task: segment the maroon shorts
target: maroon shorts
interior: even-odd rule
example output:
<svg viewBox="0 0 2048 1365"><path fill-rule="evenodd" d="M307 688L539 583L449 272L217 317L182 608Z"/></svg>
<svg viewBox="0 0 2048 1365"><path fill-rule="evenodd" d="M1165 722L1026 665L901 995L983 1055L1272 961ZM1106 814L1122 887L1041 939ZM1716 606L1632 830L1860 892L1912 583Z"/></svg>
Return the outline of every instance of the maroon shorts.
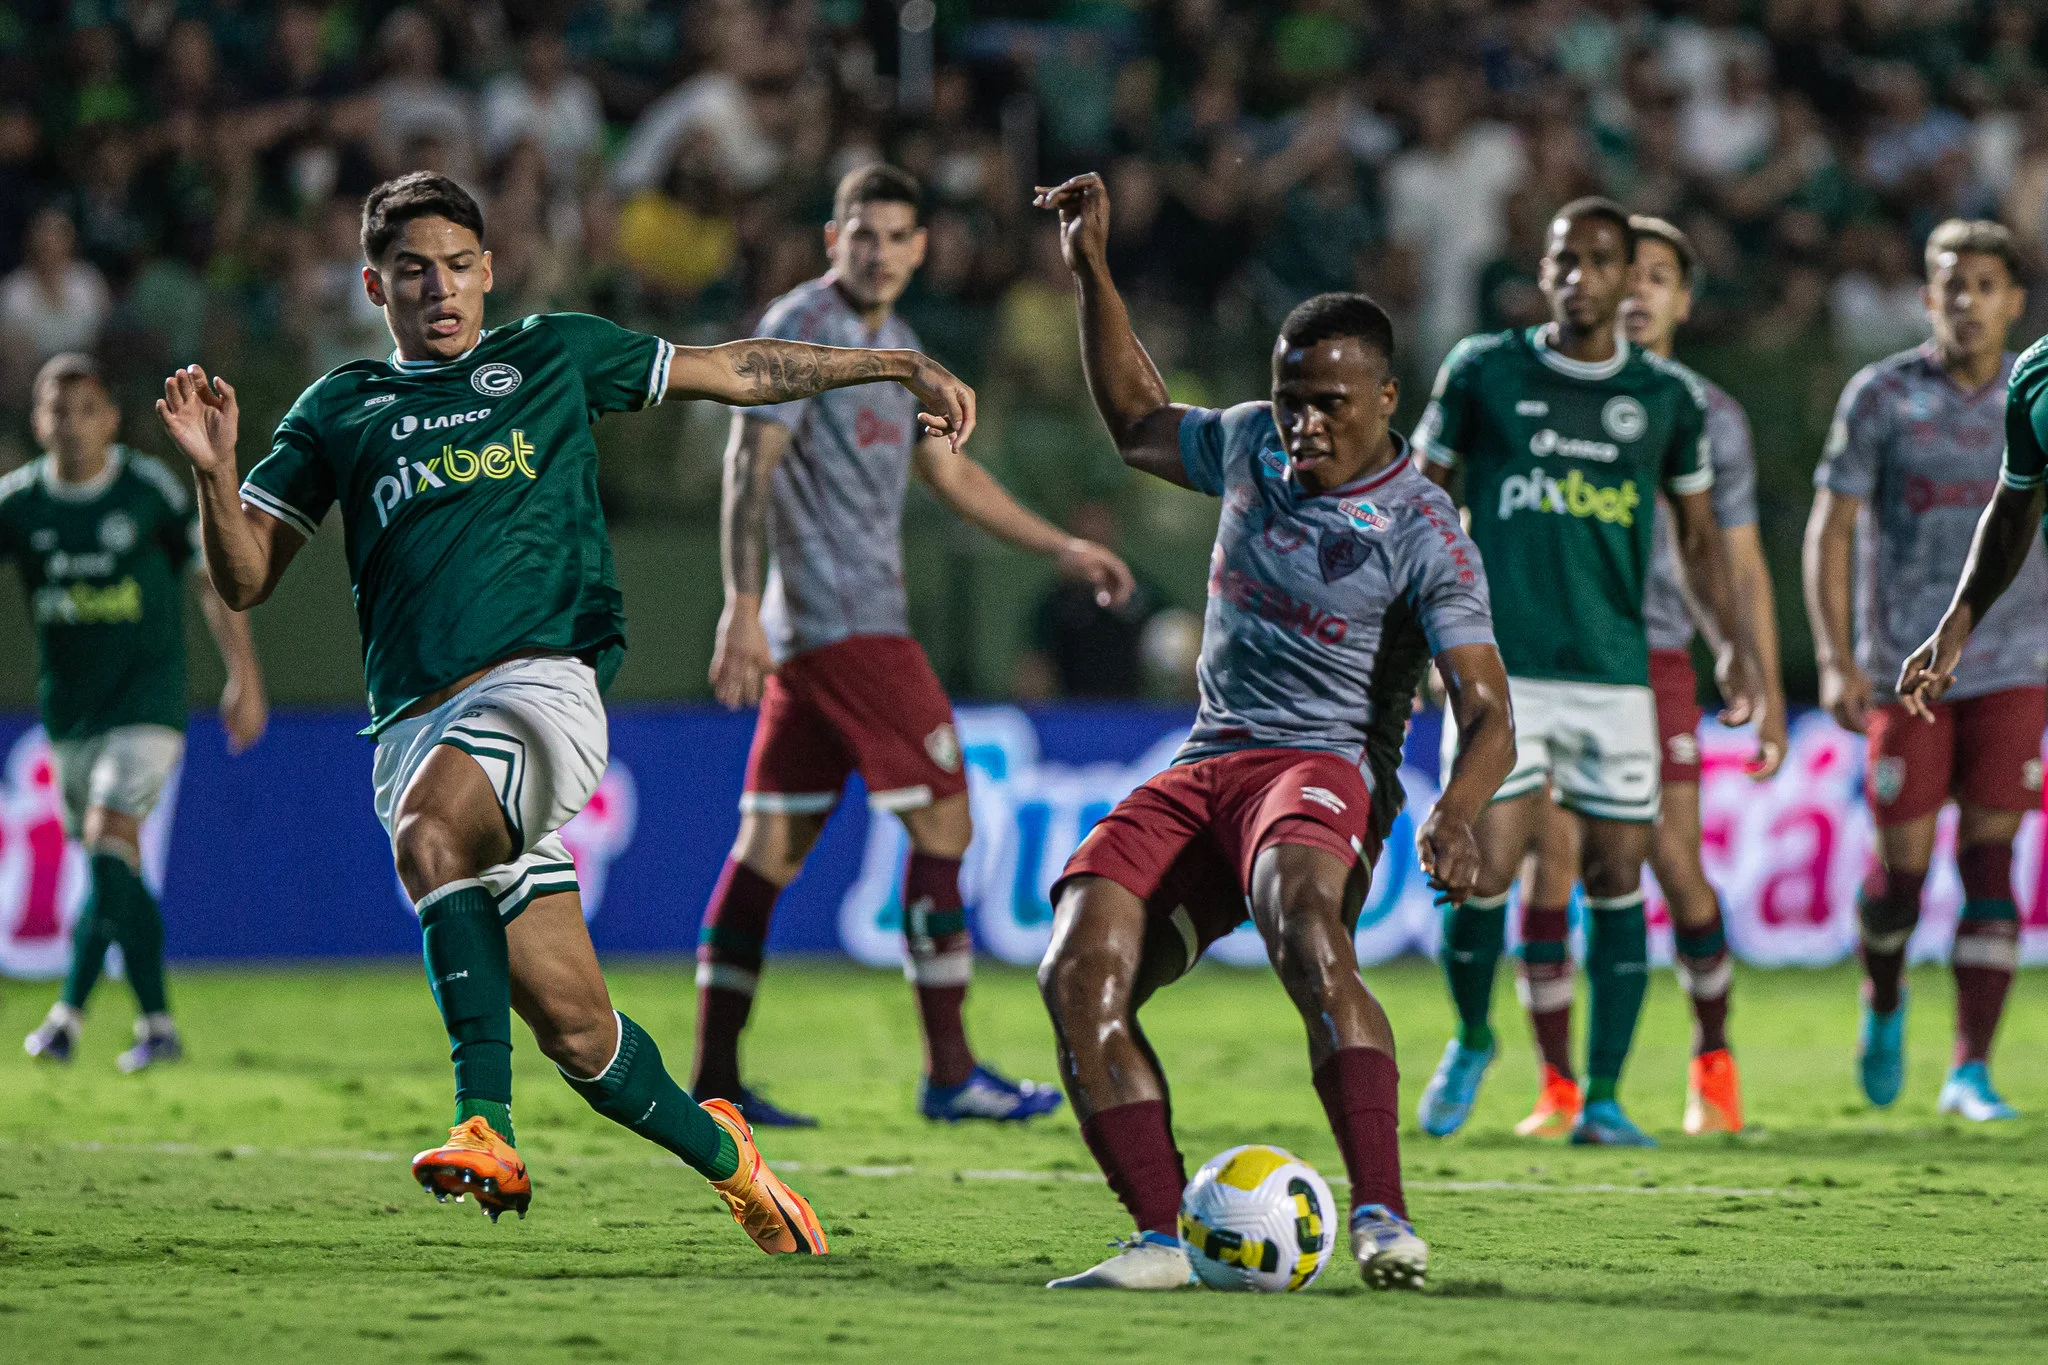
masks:
<svg viewBox="0 0 2048 1365"><path fill-rule="evenodd" d="M1697 701L1697 677L1689 650L1652 650L1649 661L1650 683L1654 696L1661 755L1661 780L1663 784L1685 783L1698 785L1702 777L1698 732L1703 713Z"/></svg>
<svg viewBox="0 0 2048 1365"><path fill-rule="evenodd" d="M2040 805L2042 786L2041 739L2048 722L2048 687L2020 687L1957 701L1935 703L1932 724L1909 715L1896 702L1873 708L1869 716L1866 794L1880 828L1906 824L1936 813L1948 799L1992 811L2028 811Z"/></svg>
<svg viewBox="0 0 2048 1365"><path fill-rule="evenodd" d="M855 636L791 657L767 679L749 756L741 808L750 812L821 813L832 809L848 776L856 770L863 776L874 808L896 811L916 809L967 791L962 752L948 699L918 643L904 636Z"/></svg>
<svg viewBox="0 0 2048 1365"><path fill-rule="evenodd" d="M1051 894L1055 904L1069 879L1090 874L1112 880L1144 901L1156 924L1170 923L1184 944L1188 966L1210 944L1244 922L1252 867L1259 853L1272 844L1299 844L1326 850L1350 865L1376 860L1381 842L1371 827L1371 798L1358 767L1338 755L1294 749L1257 749L1234 752L1168 768L1134 790L1094 826L1067 863Z"/></svg>

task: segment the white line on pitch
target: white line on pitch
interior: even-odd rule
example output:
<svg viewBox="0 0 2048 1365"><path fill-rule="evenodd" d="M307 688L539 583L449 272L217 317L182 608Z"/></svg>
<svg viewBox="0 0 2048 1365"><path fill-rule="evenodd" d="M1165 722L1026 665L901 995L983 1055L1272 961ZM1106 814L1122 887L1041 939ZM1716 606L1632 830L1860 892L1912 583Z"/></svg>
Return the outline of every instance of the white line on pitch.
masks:
<svg viewBox="0 0 2048 1365"><path fill-rule="evenodd" d="M1405 1188L1424 1192L1583 1195L1648 1195L1710 1197L1810 1197L1812 1192L1786 1189L1692 1185L1551 1184L1501 1180L1410 1180ZM943 1170L906 1165L817 1165L792 1160L771 1163L779 1171L884 1179L926 1175L970 1181L1103 1183L1101 1174L1083 1171L1006 1168ZM176 1142L116 1143L88 1141L64 1144L70 1150L88 1153L139 1152L176 1156L253 1158L266 1156L298 1159L394 1162L403 1159L400 1153L373 1150L264 1148L251 1145L212 1145ZM569 1166L636 1164L666 1166L683 1164L676 1158L592 1157L567 1155L541 1158L546 1165ZM1345 1176L1329 1179L1331 1186L1349 1186ZM0 1146L32 1145L0 1140Z"/></svg>

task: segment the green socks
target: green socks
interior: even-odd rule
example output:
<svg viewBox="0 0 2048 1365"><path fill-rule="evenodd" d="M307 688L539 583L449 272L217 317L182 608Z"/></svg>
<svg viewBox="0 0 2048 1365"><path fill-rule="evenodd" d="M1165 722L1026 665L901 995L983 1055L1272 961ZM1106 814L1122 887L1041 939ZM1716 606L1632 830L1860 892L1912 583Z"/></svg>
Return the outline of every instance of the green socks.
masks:
<svg viewBox="0 0 2048 1365"><path fill-rule="evenodd" d="M428 894L419 903L425 965L450 1041L455 1073L458 1125L479 1114L508 1142L514 1141L510 1112L512 1087L509 965L505 930L494 899L480 880L468 879L448 884Z"/></svg>
<svg viewBox="0 0 2048 1365"><path fill-rule="evenodd" d="M164 928L159 906L136 870L118 853L94 850L90 854L90 892L74 929L72 958L61 1000L81 1010L99 978L108 947L117 943L141 1013L152 1016L168 1013L164 958Z"/></svg>
<svg viewBox="0 0 2048 1365"><path fill-rule="evenodd" d="M667 1072L656 1042L632 1019L618 1013L619 1043L611 1063L596 1078L582 1079L563 1073L564 1078L597 1112L671 1151L713 1182L729 1179L738 1168L739 1152L732 1136L704 1112Z"/></svg>
<svg viewBox="0 0 2048 1365"><path fill-rule="evenodd" d="M1475 898L1448 909L1444 916L1442 964L1459 1020L1459 1042L1468 1049L1483 1049L1492 1045L1493 1037L1489 1021L1495 970L1505 942L1506 895L1493 898Z"/></svg>
<svg viewBox="0 0 2048 1365"><path fill-rule="evenodd" d="M1639 889L1627 896L1588 900L1586 969L1590 984L1590 1001L1587 1103L1613 1099L1628 1054L1648 985L1647 935L1643 893Z"/></svg>

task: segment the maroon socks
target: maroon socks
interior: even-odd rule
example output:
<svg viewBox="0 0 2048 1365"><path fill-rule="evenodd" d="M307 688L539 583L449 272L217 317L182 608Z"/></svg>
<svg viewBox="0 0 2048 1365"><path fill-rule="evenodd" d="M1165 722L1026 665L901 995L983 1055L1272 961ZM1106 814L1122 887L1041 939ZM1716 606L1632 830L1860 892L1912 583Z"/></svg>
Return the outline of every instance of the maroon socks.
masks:
<svg viewBox="0 0 2048 1365"><path fill-rule="evenodd" d="M1523 907L1518 989L1530 1017L1540 1058L1567 1078L1573 1077L1570 1042L1570 1027L1575 968L1568 951L1569 906L1548 907L1531 905Z"/></svg>
<svg viewBox="0 0 2048 1365"><path fill-rule="evenodd" d="M1138 1230L1177 1234L1179 1204L1186 1181L1185 1167L1168 1128L1166 1102L1157 1100L1126 1104L1098 1112L1081 1123L1082 1135L1112 1189L1131 1215Z"/></svg>
<svg viewBox="0 0 2048 1365"><path fill-rule="evenodd" d="M698 955L699 1018L693 1092L698 1098L738 1098L741 1086L738 1064L738 1042L749 1015L762 964L766 932L780 888L743 864L728 857L713 893L701 928Z"/></svg>
<svg viewBox="0 0 2048 1365"><path fill-rule="evenodd" d="M913 852L909 860L903 893L906 946L906 973L916 992L926 1048L926 1073L933 1087L948 1087L967 1081L975 1063L965 1035L963 1004L972 972L972 947L959 890L960 860Z"/></svg>
<svg viewBox="0 0 2048 1365"><path fill-rule="evenodd" d="M1921 893L1927 873L1881 868L1862 888L1858 906L1860 939L1859 952L1864 966L1866 995L1872 1010L1884 1015L1899 1008L1901 978L1907 945L1919 918Z"/></svg>
<svg viewBox="0 0 2048 1365"><path fill-rule="evenodd" d="M1957 854L1965 898L1950 959L1957 992L1957 1030L1954 1063L1986 1062L2018 961L2018 919L2010 881L2011 847L2005 843L1967 846Z"/></svg>
<svg viewBox="0 0 2048 1365"><path fill-rule="evenodd" d="M1400 1174L1398 1143L1398 1070L1392 1057L1375 1049L1356 1047L1337 1050L1314 1072L1314 1082L1339 1145L1351 1183L1351 1209L1379 1203L1405 1219L1407 1215Z"/></svg>

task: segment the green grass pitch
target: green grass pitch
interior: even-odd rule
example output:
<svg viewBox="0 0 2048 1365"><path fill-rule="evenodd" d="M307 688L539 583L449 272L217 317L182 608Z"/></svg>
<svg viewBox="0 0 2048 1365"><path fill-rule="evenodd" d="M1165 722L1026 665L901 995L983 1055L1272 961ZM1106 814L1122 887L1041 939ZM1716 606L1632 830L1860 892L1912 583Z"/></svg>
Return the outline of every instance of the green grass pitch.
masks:
<svg viewBox="0 0 2048 1365"><path fill-rule="evenodd" d="M520 1034L517 1115L537 1191L531 1218L492 1226L470 1204L438 1206L409 1182L404 1159L446 1131L449 1083L443 1036L417 966L176 973L173 986L192 1058L182 1066L126 1079L112 1065L128 1029L120 985L106 988L80 1060L67 1071L31 1066L16 1042L47 1007L53 987L5 985L0 1018L0 1359L22 1362L753 1360L757 1359L1302 1361L2041 1360L2048 1350L2048 1119L1981 1129L1934 1117L1952 997L1943 972L1918 972L1909 1084L1891 1114L1862 1107L1850 1076L1855 987L1848 971L1740 974L1733 1025L1756 1131L1739 1139L1686 1140L1678 1131L1688 1019L1669 973L1658 975L1623 1098L1665 1144L1650 1152L1579 1151L1508 1134L1533 1097L1534 1068L1504 971L1498 1011L1508 1044L1467 1133L1443 1143L1403 1130L1411 1208L1434 1253L1429 1294L1370 1294L1340 1252L1322 1281L1297 1296L1047 1294L1044 1279L1089 1265L1126 1226L1065 1113L1027 1130L929 1127L911 1113L917 1046L905 984L893 974L785 961L771 964L747 1058L778 1099L822 1114L821 1130L763 1139L816 1205L834 1243L826 1259L759 1256L690 1171L587 1111ZM1207 967L1158 998L1146 1016L1174 1081L1180 1141L1192 1164L1242 1140L1276 1141L1337 1176L1343 1173L1308 1079L1300 1028L1270 975ZM1051 1075L1049 1030L1027 974L985 969L969 1005L983 1053L1020 1074ZM1370 972L1402 1038L1406 1114L1446 1034L1448 1009L1432 967L1412 961ZM686 1073L695 1008L688 963L640 962L614 971L615 993ZM2032 1115L2048 1115L2048 1013L2035 973L2019 981L1997 1072L2010 1100Z"/></svg>

